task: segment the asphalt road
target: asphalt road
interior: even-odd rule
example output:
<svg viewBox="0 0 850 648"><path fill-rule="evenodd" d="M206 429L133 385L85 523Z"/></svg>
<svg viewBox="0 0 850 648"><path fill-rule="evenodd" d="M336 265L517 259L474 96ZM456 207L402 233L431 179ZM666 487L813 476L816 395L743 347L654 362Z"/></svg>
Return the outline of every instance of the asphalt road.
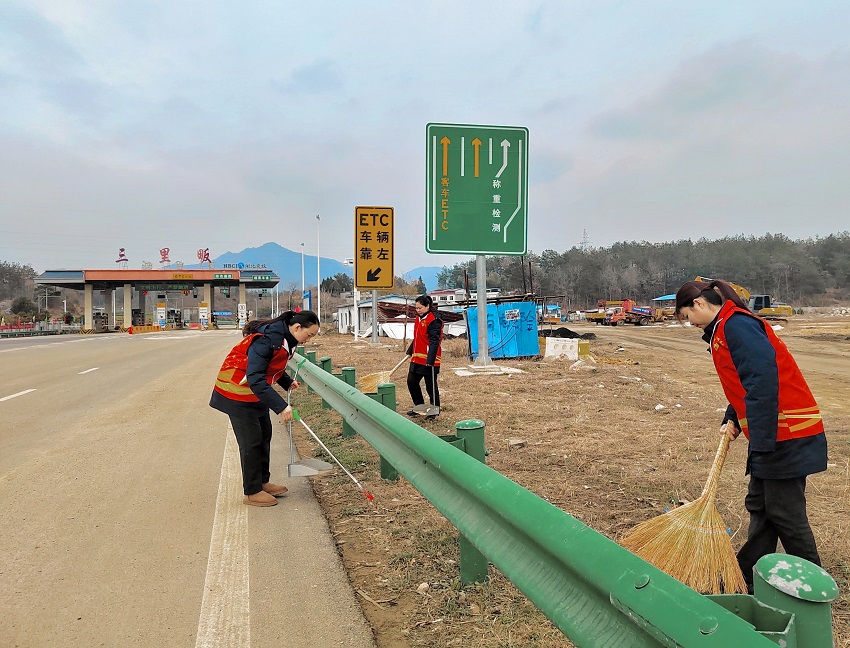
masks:
<svg viewBox="0 0 850 648"><path fill-rule="evenodd" d="M0 340L0 621L0 647L97 646L262 648L343 646L356 648L374 645L309 484L304 478L287 479L288 444L284 433L274 435L272 479L288 485L291 494L277 506L265 509L242 506L241 475L227 417L207 406L215 374L227 350L239 340L237 331L189 331L143 335L110 334Z"/></svg>

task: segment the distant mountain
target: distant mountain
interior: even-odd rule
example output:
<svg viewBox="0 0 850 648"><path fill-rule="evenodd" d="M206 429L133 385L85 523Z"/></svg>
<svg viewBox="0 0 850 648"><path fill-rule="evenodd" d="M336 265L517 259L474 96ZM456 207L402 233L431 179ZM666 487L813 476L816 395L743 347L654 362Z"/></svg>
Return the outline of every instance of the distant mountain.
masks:
<svg viewBox="0 0 850 648"><path fill-rule="evenodd" d="M292 251L272 241L259 247L245 249L239 252L227 252L213 259L214 268L222 268L226 264L250 266L263 266L274 271L280 278L280 289L287 289L292 286L300 287L302 279L302 258L301 251ZM415 281L421 276L428 290L434 290L437 286L436 277L443 267L419 267L400 275L407 281ZM321 257L320 270L322 280L342 273L353 278L353 268L331 258ZM317 271L316 256L304 254L304 278L306 286L316 285ZM200 268L198 264L184 266L188 268Z"/></svg>
<svg viewBox="0 0 850 648"><path fill-rule="evenodd" d="M437 276L444 268L434 266L424 267L424 266L415 268L401 275L403 279L408 282L417 281L421 276L427 291L432 291L438 288Z"/></svg>

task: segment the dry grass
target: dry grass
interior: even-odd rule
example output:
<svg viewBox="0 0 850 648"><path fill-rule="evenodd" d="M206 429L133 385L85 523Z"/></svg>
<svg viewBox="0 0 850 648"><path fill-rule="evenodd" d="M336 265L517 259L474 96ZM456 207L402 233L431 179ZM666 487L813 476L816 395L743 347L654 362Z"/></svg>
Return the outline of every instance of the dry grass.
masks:
<svg viewBox="0 0 850 648"><path fill-rule="evenodd" d="M732 593L747 593L747 587L727 532L727 528L714 504L722 468L730 443L729 438L723 434L705 486L699 498L640 524L624 538L621 545L698 592L709 594Z"/></svg>
<svg viewBox="0 0 850 648"><path fill-rule="evenodd" d="M700 495L714 456L725 401L704 348L682 354L673 343L678 339L690 342L699 335L695 331L649 327L627 332L586 328L601 336L590 345L598 364L571 371L569 361L512 360L498 362L524 370L522 374L458 377L451 368L468 364L465 340L445 340L440 380L442 414L436 421L416 421L435 434L451 434L457 421L476 417L486 422L487 464L610 538L617 539L642 522ZM328 518L353 585L382 648L415 646L556 647L572 645L493 567L487 586L460 587L456 530L402 478L396 484L381 481L376 454L359 438L340 440L341 417L318 406L318 397L300 404L317 433L376 497L371 507L343 473L313 479L314 488ZM850 648L850 403L845 395L850 363L832 363L829 370L846 373L806 374L824 412L830 447L830 470L809 478L808 509L825 569L837 580L842 594L833 606L836 647ZM375 346L343 336L323 333L311 347L332 358L334 370L353 365L362 376L392 366L404 352L399 341ZM736 550L744 541L748 518L744 508L746 440L731 444L714 506L731 529L731 543ZM826 359L849 354L846 337L823 348L811 343ZM405 411L410 403L403 381L398 381L398 411ZM520 438L526 446L514 449L507 441Z"/></svg>

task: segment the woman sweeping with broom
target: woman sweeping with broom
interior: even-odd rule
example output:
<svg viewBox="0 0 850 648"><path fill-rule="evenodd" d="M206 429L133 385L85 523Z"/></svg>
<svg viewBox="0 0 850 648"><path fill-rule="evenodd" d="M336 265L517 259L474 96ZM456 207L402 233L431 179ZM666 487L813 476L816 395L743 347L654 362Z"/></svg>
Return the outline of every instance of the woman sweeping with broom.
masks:
<svg viewBox="0 0 850 648"><path fill-rule="evenodd" d="M742 431L749 441L746 472L751 475L745 505L750 514L748 539L738 553L738 561L750 592L753 587L753 567L762 556L776 551L778 539L786 552L820 565L820 559L806 512L805 488L807 475L827 470L827 444L819 408L800 370L784 343L777 337L769 324L749 311L728 282L716 280L710 282L688 281L676 294L676 316L702 329L724 392L729 402L723 421L725 433L733 441Z"/></svg>
<svg viewBox="0 0 850 648"><path fill-rule="evenodd" d="M414 328L413 340L406 353L411 359L407 380L407 385L414 407L407 414L413 416L424 413L428 419L433 419L439 414L440 398L437 381L441 359L441 346L443 327L443 321L430 296L422 294L415 299L414 307L417 314L417 319ZM420 384L423 378L430 401L431 407L421 410L424 402Z"/></svg>

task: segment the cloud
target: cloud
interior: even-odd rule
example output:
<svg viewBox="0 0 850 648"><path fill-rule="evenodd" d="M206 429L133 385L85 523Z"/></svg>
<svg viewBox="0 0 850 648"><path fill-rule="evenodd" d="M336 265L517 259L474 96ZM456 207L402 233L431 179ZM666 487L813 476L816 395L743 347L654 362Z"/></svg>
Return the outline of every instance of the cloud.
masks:
<svg viewBox="0 0 850 648"><path fill-rule="evenodd" d="M293 70L288 80L284 82L271 82L272 87L288 95L303 95L328 94L342 89L342 83L335 63L330 60L318 60L306 65L301 66Z"/></svg>

